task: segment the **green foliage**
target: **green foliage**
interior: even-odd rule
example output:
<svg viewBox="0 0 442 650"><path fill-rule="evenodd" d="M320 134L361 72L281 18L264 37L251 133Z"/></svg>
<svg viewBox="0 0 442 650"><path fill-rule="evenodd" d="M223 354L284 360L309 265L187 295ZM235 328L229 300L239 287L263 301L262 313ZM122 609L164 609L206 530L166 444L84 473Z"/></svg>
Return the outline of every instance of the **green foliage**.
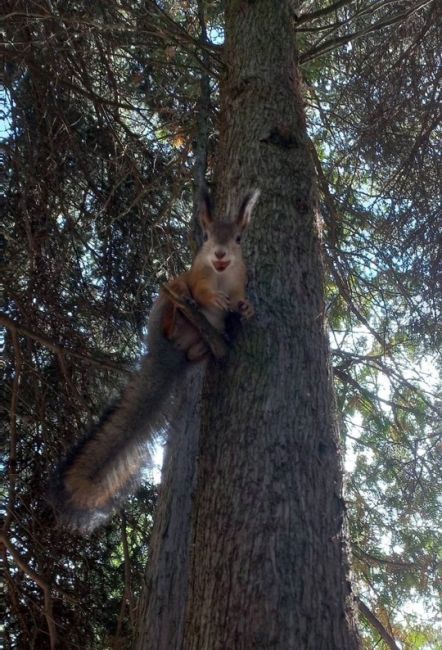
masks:
<svg viewBox="0 0 442 650"><path fill-rule="evenodd" d="M339 409L342 414L349 472L347 488L355 569L359 578L362 598L390 632L407 648L440 646L440 629L424 624L437 619L440 594L439 572L442 552L440 459L441 449L438 355L440 350L440 295L435 294L435 282L439 184L435 170L441 167L435 143L440 135L438 108L433 100L436 90L437 30L432 21L432 7L399 24L366 36L322 58L320 74L307 63L306 73L309 83L311 133L317 149L326 231L326 248L328 273L327 294L335 360ZM359 27L368 26L362 10L350 5L337 14L334 38L349 32L348 18L359 15ZM368 624L367 647L388 647ZM418 612L415 619L402 613L410 607ZM317 35L313 32L308 39L311 46ZM332 23L330 15L321 24Z"/></svg>

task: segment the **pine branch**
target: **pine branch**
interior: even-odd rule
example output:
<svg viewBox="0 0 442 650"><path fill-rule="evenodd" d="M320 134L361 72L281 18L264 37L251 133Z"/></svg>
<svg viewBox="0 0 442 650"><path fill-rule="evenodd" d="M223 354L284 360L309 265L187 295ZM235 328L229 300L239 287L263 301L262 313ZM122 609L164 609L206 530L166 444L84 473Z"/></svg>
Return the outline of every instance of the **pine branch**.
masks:
<svg viewBox="0 0 442 650"><path fill-rule="evenodd" d="M50 586L46 580L46 579L30 567L15 548L10 540L2 533L0 533L0 541L8 550L18 567L27 575L42 589L44 596L44 614L46 619L48 630L51 650L55 650L57 643L57 634L53 614L53 603Z"/></svg>
<svg viewBox="0 0 442 650"><path fill-rule="evenodd" d="M39 332L34 331L27 327L11 319L4 314L0 314L0 325L2 325L11 331L22 335L37 341L42 345L58 355L68 354L72 357L80 360L86 364L101 368L116 370L119 372L130 374L130 370L123 364L109 360L96 358L89 354L82 353L68 348L60 344L55 342L43 334Z"/></svg>
<svg viewBox="0 0 442 650"><path fill-rule="evenodd" d="M356 40L375 31L384 29L386 27L390 27L401 22L432 2L432 0L423 0L407 11L400 12L391 17L384 18L371 25L369 25L363 29L338 37L330 39L319 45L312 48L300 56L300 64L305 63L339 47L340 46Z"/></svg>
<svg viewBox="0 0 442 650"><path fill-rule="evenodd" d="M418 570L422 571L423 566L419 563L406 562L391 558L384 558L368 553L356 545L352 543L352 552L355 557L362 561L365 561L369 566L378 565L386 565L396 569L413 570Z"/></svg>
<svg viewBox="0 0 442 650"><path fill-rule="evenodd" d="M357 602L359 610L364 618L368 621L373 628L378 632L383 640L388 646L392 650L400 650L394 639L385 628L384 626L370 609L365 605L361 599L357 598Z"/></svg>
<svg viewBox="0 0 442 650"><path fill-rule="evenodd" d="M306 22L311 22L318 19L323 17L344 6L348 5L353 4L354 0L339 0L335 2L328 6L309 13L302 14L294 19L297 26L302 24Z"/></svg>

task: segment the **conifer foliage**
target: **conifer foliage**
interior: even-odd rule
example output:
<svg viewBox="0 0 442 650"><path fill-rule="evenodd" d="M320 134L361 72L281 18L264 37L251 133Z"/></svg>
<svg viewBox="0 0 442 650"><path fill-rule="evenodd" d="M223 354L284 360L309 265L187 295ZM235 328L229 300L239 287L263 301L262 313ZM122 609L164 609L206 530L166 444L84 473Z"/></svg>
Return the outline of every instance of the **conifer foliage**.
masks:
<svg viewBox="0 0 442 650"><path fill-rule="evenodd" d="M189 239L194 189L204 173L212 182L217 159L220 119L219 84L224 74L224 2L196 0L64 2L5 0L0 15L4 57L0 121L2 139L1 222L1 326L4 338L1 426L5 443L2 549L6 588L6 648L55 648L61 638L65 648L132 648L156 493L148 478L139 493L109 525L86 540L57 527L46 497L52 469L123 384L142 349L147 313L161 283L185 269L191 258ZM346 501L363 640L367 648L439 648L442 642L436 625L441 547L440 508L442 433L440 429L440 290L440 159L441 113L440 90L440 5L434 0L378 0L372 3L307 1L287 3L296 37L311 150L319 185L326 270L326 297L342 440L347 462Z"/></svg>

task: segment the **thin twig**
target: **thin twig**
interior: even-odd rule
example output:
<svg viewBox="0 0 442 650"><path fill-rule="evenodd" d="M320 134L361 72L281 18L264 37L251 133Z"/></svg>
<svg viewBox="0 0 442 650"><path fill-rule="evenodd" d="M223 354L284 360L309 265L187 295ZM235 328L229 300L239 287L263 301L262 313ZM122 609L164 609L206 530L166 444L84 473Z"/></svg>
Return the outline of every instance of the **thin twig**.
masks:
<svg viewBox="0 0 442 650"><path fill-rule="evenodd" d="M227 355L228 350L228 346L226 341L219 331L214 328L199 310L183 300L172 290L166 284L161 288L171 300L179 309L185 317L198 331L202 339L207 345L216 359L221 359Z"/></svg>

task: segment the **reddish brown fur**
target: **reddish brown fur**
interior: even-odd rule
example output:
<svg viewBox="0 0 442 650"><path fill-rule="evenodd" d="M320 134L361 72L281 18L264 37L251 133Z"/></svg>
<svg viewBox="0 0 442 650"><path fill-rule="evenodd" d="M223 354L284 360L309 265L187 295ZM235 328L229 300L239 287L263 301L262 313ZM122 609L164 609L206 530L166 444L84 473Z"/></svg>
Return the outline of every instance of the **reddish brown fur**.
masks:
<svg viewBox="0 0 442 650"><path fill-rule="evenodd" d="M186 379L187 361L198 361L207 356L209 352L198 331L163 292L152 310L149 322L149 354L143 357L140 370L127 387L118 403L103 416L97 426L92 429L60 469L58 491L54 501L69 525L88 532L104 521L134 486L142 464L149 458L148 445L153 442L158 432L167 428L175 416L174 387L177 382L179 387ZM203 245L197 254L190 270L170 282L168 286L178 296L195 300L211 324L222 332L226 314L230 310L239 312L249 319L254 310L246 298L246 271L241 252L240 237L250 218L250 214L258 195L255 191L244 203L235 222L229 223L214 223L206 201L200 213L200 220L205 236Z"/></svg>

